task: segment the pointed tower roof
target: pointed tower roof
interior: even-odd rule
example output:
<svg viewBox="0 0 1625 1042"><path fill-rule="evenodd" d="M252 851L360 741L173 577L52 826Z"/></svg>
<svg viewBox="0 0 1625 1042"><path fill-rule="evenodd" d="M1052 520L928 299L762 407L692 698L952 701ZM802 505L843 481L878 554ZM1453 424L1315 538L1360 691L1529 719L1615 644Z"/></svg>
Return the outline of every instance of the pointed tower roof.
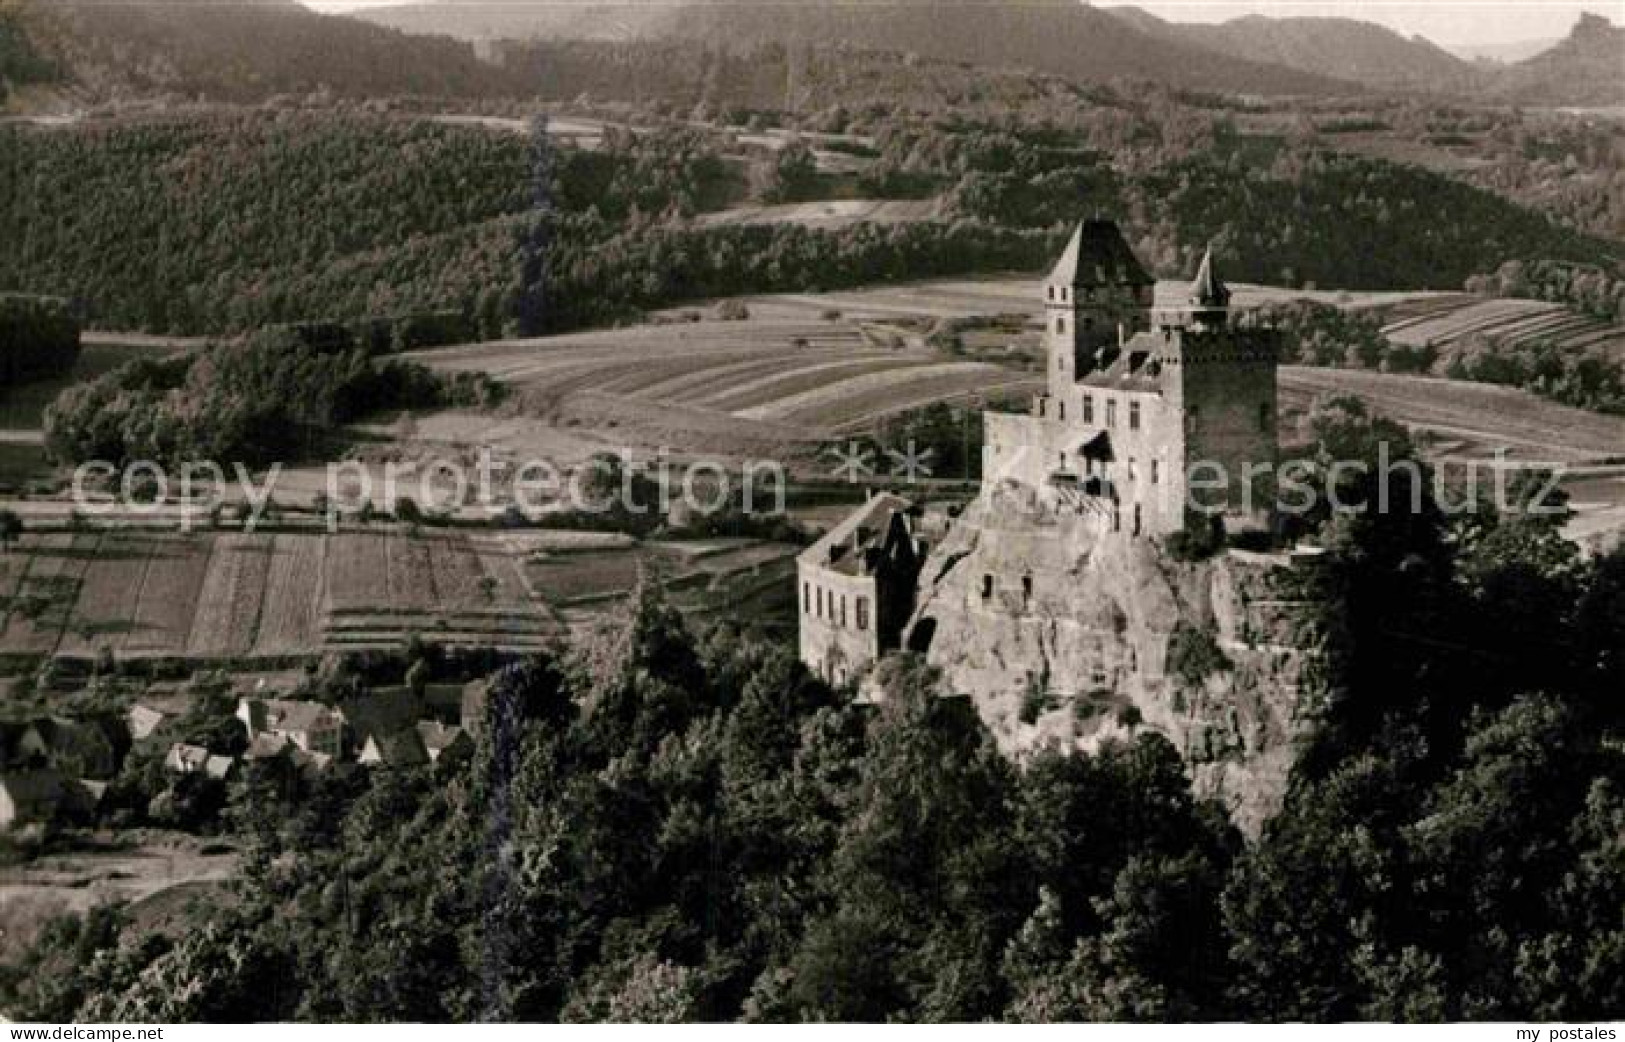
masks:
<svg viewBox="0 0 1625 1042"><path fill-rule="evenodd" d="M1196 276L1190 289L1190 303L1199 308L1227 308L1231 297L1230 291L1216 273L1211 245L1205 251Z"/></svg>
<svg viewBox="0 0 1625 1042"><path fill-rule="evenodd" d="M1080 223L1048 278L1048 285L1088 288L1112 285L1143 286L1154 285L1154 281L1134 255L1114 221L1096 218Z"/></svg>

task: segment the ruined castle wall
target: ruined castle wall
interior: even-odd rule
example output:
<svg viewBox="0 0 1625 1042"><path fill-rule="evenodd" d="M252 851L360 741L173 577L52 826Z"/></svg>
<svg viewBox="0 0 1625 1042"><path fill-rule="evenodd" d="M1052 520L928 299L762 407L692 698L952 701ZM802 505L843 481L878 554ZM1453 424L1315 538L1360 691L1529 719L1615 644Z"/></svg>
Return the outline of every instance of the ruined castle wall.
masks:
<svg viewBox="0 0 1625 1042"><path fill-rule="evenodd" d="M876 579L872 576L850 575L801 560L798 564L798 589L800 657L816 672L832 683L844 683L874 662L879 656L879 622Z"/></svg>

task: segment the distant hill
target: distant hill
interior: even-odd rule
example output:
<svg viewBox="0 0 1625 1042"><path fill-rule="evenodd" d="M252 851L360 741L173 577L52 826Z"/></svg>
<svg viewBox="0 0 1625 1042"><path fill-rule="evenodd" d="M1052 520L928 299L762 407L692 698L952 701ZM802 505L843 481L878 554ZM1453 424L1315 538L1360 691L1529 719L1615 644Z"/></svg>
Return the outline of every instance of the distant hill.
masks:
<svg viewBox="0 0 1625 1042"><path fill-rule="evenodd" d="M1253 15L1217 24L1173 23L1134 7L1109 8L1109 13L1140 31L1256 63L1270 64L1355 82L1382 89L1401 88L1453 89L1470 86L1480 75L1473 66L1421 37L1408 38L1381 26L1346 18L1318 17L1273 18Z"/></svg>
<svg viewBox="0 0 1625 1042"><path fill-rule="evenodd" d="M807 0L799 4L621 3L584 6L544 4L522 5L452 0L448 2L362 10L354 15L384 25L420 32L450 33L466 38L503 36L606 39L669 38L700 40L719 46L743 46L766 41L851 46L916 54L923 58L1032 69L1079 80L1150 79L1181 87L1269 94L1345 93L1351 85L1320 73L1240 58L1162 35L1144 32L1113 14L1069 0L944 5L928 0L897 0L882 4L854 4L831 0Z"/></svg>
<svg viewBox="0 0 1625 1042"><path fill-rule="evenodd" d="M1561 38L1554 37L1493 44L1443 44L1446 50L1465 60L1477 62L1506 63L1519 62L1533 57L1561 43Z"/></svg>
<svg viewBox="0 0 1625 1042"><path fill-rule="evenodd" d="M165 92L227 100L256 99L279 93L305 93L325 88L343 96L366 97L411 94L474 96L500 91L505 85L503 71L480 61L469 43L452 39L415 36L352 19L318 14L290 0L126 0L115 3L77 0L9 0L16 24L26 26L28 48L49 61L79 88L101 94ZM5 21L0 20L0 55L7 54Z"/></svg>
<svg viewBox="0 0 1625 1042"><path fill-rule="evenodd" d="M1583 14L1568 37L1547 51L1510 67L1503 74L1497 86L1498 94L1522 104L1579 105L1609 105L1625 103L1625 31L1599 15Z"/></svg>

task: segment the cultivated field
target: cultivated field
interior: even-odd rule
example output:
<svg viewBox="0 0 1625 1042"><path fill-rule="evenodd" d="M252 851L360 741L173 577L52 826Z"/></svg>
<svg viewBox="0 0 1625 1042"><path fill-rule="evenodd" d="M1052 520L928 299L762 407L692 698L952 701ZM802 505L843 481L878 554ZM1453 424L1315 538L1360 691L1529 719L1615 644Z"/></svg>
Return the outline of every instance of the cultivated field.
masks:
<svg viewBox="0 0 1625 1042"><path fill-rule="evenodd" d="M1007 400L1038 390L1042 377L1029 369L1038 334L1040 283L1028 276L941 280L816 294L777 294L741 298L751 315L747 321L691 321L698 309L666 313L649 324L627 329L421 352L417 358L437 368L483 370L516 386L523 404L500 415L453 413L424 419L423 438L461 446L487 444L511 459L583 460L593 449L669 450L676 458L698 455L724 460L777 459L802 472L828 469L819 451L831 440L872 428L890 416L933 402ZM1489 456L1501 447L1518 460L1595 461L1625 454L1625 422L1554 404L1529 393L1481 384L1370 372L1286 367L1281 378L1286 407L1301 410L1320 394L1353 392L1380 412L1427 435L1423 441L1434 454ZM1485 300L1459 293L1304 291L1241 284L1232 286L1239 309L1287 299L1311 299L1349 309L1378 309L1398 342L1443 344L1470 333L1546 338L1578 348L1619 347L1625 331L1539 301ZM962 336L969 354L957 358L924 346L933 323L983 320ZM1158 284L1159 305L1179 306L1188 286L1177 281Z"/></svg>
<svg viewBox="0 0 1625 1042"><path fill-rule="evenodd" d="M752 451L750 446L812 444L838 433L860 429L885 416L934 401L973 398L1033 385L1029 375L988 363L959 361L922 347L877 347L858 322L812 318L793 320L706 321L648 325L628 329L420 352L415 358L443 371L479 370L505 381L519 392L531 417L557 420L570 404L589 399L607 417L603 426L620 428L619 439L649 442L650 427L676 426L677 441L657 437L656 443L687 449L699 445L719 453ZM680 440L686 429L694 440Z"/></svg>
<svg viewBox="0 0 1625 1042"><path fill-rule="evenodd" d="M1574 312L1560 304L1542 301L1517 299L1487 299L1461 294L1447 294L1428 299L1411 301L1388 308L1384 335L1398 343L1418 347L1430 344L1442 348L1462 339L1476 336L1513 344L1543 342L1567 349L1604 351L1617 359L1625 359L1625 327Z"/></svg>
<svg viewBox="0 0 1625 1042"><path fill-rule="evenodd" d="M275 659L338 650L397 648L414 634L444 645L533 650L549 645L569 621L579 621L627 594L645 565L682 592L684 607L703 612L726 609L732 602L720 593L736 578L751 583L773 569L786 576L796 547L750 540L642 543L624 535L588 532L410 532L384 529L337 533L183 533L113 529L95 533L29 533L0 558L0 655L52 655L88 660L110 651L122 658Z"/></svg>
<svg viewBox="0 0 1625 1042"><path fill-rule="evenodd" d="M1625 456L1625 419L1560 405L1526 392L1499 386L1446 379L1365 371L1286 366L1280 370L1280 386L1285 409L1305 409L1317 395L1353 394L1367 401L1376 411L1415 430L1427 432L1433 439L1429 451L1438 455L1486 457L1503 447L1510 458L1525 461L1575 462Z"/></svg>
<svg viewBox="0 0 1625 1042"><path fill-rule="evenodd" d="M937 200L892 200L846 199L815 202L735 207L702 215L696 218L695 224L708 227L736 225L797 224L808 228L830 230L860 223L892 224L930 220L938 216Z"/></svg>

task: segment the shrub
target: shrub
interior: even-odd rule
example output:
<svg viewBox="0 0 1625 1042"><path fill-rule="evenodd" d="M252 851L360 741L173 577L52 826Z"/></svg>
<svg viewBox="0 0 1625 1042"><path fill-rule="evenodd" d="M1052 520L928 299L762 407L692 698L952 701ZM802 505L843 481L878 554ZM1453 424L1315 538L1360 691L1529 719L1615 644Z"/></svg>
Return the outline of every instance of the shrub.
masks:
<svg viewBox="0 0 1625 1042"><path fill-rule="evenodd" d="M1170 638L1167 659L1167 672L1176 677L1187 687L1197 687L1204 683L1209 676L1229 669L1231 665L1211 632L1182 622L1177 625Z"/></svg>
<svg viewBox="0 0 1625 1042"><path fill-rule="evenodd" d="M1031 684L1024 694L1019 713L1019 719L1023 724L1032 725L1036 723L1041 715L1052 707L1052 701L1048 692L1036 684Z"/></svg>
<svg viewBox="0 0 1625 1042"><path fill-rule="evenodd" d="M1219 518L1194 515L1187 519L1185 527L1167 537L1164 544L1169 555L1178 561L1195 562L1210 558L1225 546L1225 535L1222 523Z"/></svg>

